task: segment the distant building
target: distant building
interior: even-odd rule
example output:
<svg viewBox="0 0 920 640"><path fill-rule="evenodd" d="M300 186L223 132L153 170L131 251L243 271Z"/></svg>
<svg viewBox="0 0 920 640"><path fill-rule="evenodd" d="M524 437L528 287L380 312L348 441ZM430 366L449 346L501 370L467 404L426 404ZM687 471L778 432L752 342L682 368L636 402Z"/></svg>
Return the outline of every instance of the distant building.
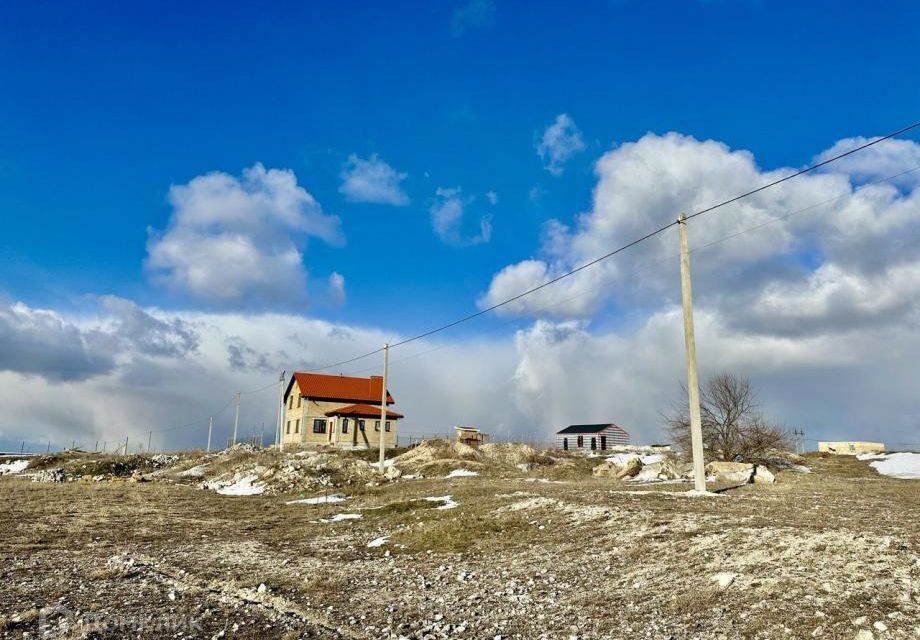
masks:
<svg viewBox="0 0 920 640"><path fill-rule="evenodd" d="M857 455L862 453L879 452L884 451L885 447L883 443L876 442L854 441L823 441L818 443L818 451L830 453L838 455Z"/></svg>
<svg viewBox="0 0 920 640"><path fill-rule="evenodd" d="M614 423L599 424L571 425L557 432L556 437L556 447L565 450L605 450L616 445L629 445L629 433Z"/></svg>
<svg viewBox="0 0 920 640"><path fill-rule="evenodd" d="M330 445L346 448L378 447L383 436L385 446L392 447L396 445L396 423L404 415L387 409L386 418L381 425L381 403L383 382L381 376L361 377L295 372L284 394L285 410L282 438L285 444ZM394 404L394 398L387 392L387 405Z"/></svg>
<svg viewBox="0 0 920 640"><path fill-rule="evenodd" d="M472 446L477 446L484 443L486 441L487 435L476 428L459 426L455 427L456 435L456 441L465 444Z"/></svg>

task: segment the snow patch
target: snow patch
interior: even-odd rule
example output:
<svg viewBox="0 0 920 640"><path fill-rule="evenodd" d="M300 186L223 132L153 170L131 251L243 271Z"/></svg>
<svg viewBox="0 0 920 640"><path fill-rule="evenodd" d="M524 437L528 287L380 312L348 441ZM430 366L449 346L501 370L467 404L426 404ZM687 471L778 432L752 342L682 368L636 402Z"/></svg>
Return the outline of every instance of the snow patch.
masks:
<svg viewBox="0 0 920 640"><path fill-rule="evenodd" d="M202 477L209 464L205 463L197 465L179 473L180 477Z"/></svg>
<svg viewBox="0 0 920 640"><path fill-rule="evenodd" d="M337 503L342 502L347 498L342 494L331 494L327 495L308 498L288 501L284 504L290 505L295 504L312 504L310 505L320 504Z"/></svg>
<svg viewBox="0 0 920 640"><path fill-rule="evenodd" d="M876 469L880 474L901 479L920 479L920 453L902 452L897 453L883 454L881 458L870 463L870 466Z"/></svg>
<svg viewBox="0 0 920 640"><path fill-rule="evenodd" d="M18 460L7 463L0 464L0 476L4 475L21 473L23 471L28 467L28 460Z"/></svg>
<svg viewBox="0 0 920 640"><path fill-rule="evenodd" d="M617 466L625 466L633 460L639 460L644 465L654 464L664 460L665 456L661 454L650 454L642 455L635 453L628 453L617 453L606 457L606 460Z"/></svg>
<svg viewBox="0 0 920 640"><path fill-rule="evenodd" d="M258 495L264 493L266 488L264 484L258 483L256 475L248 475L241 478L237 481L233 483L216 489L217 494L232 496L243 496Z"/></svg>
<svg viewBox="0 0 920 640"><path fill-rule="evenodd" d="M460 505L452 499L452 496L448 495L447 496L433 497L426 497L425 500L431 502L443 502L440 506L436 507L436 509L441 510L451 509Z"/></svg>
<svg viewBox="0 0 920 640"><path fill-rule="evenodd" d="M388 540L388 536L383 536L370 541L367 545L368 548L374 548L379 547L385 544Z"/></svg>
<svg viewBox="0 0 920 640"><path fill-rule="evenodd" d="M455 469L448 474L445 478L468 477L478 476L480 473L466 469Z"/></svg>
<svg viewBox="0 0 920 640"><path fill-rule="evenodd" d="M340 513L336 514L330 518L320 519L319 522L324 523L332 523L349 520L356 520L362 518L362 514L354 513Z"/></svg>

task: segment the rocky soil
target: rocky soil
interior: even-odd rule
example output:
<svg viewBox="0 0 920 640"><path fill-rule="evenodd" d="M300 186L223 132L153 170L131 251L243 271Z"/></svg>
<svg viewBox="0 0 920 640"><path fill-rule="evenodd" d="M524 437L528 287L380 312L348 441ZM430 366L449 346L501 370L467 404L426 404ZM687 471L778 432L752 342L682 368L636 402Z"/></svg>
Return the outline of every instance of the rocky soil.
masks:
<svg viewBox="0 0 920 640"><path fill-rule="evenodd" d="M453 445L433 444L394 464L401 476L383 480L358 456L293 464L292 458L248 451L184 456L112 475L114 481L94 480L98 467L70 482L33 482L23 476L0 477L0 637L17 638L442 638L704 638L919 638L920 630L920 488L917 481L879 477L865 461L809 456L810 473L774 469L775 483L713 484L716 496L689 497L687 484L672 480L642 482L615 472L591 473L604 459L551 458L515 447L457 451ZM200 488L204 482L256 469L268 489L261 495L224 495ZM274 482L278 474L326 479L344 499L309 501L334 495L325 485ZM648 459L649 475L671 474L659 460ZM70 469L75 463L58 460L39 465L41 470ZM480 474L444 477L457 468Z"/></svg>

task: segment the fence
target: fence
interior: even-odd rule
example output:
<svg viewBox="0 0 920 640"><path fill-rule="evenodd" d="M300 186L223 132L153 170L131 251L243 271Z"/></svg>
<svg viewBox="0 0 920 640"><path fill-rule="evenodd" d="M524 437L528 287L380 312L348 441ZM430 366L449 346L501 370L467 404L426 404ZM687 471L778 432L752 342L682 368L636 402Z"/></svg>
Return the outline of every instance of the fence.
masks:
<svg viewBox="0 0 920 640"><path fill-rule="evenodd" d="M43 443L27 442L23 441L18 451L12 450L4 454L34 455L69 450L74 450L86 452L116 454L161 452L174 450L167 447L152 447L148 438L140 437L134 441L128 437L118 441L100 440L88 443L75 440L64 446L49 440ZM438 439L452 442L456 440L456 433L452 430L435 432L397 434L396 446L402 448L415 446L424 440ZM484 443L512 443L525 444L537 450L553 449L556 445L553 440L516 437L506 434L490 434L486 433ZM273 433L266 438L264 431L237 438L237 444L246 444L255 448L262 448L274 445ZM228 436L225 444L228 448L233 444Z"/></svg>

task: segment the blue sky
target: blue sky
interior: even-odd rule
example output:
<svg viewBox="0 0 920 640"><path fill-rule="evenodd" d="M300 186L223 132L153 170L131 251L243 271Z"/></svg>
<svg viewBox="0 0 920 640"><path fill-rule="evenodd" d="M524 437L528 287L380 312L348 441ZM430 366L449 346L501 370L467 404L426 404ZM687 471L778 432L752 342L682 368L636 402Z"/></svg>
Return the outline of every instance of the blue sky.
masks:
<svg viewBox="0 0 920 640"><path fill-rule="evenodd" d="M915 2L886 2L883 10L860 3L743 1L528 3L495 0L385 3L285 2L271 3L17 3L4 7L0 27L0 298L83 322L106 294L167 314L290 314L402 337L474 311L501 291L496 274L536 257L553 273L641 235L640 215L611 234L579 233L578 216L603 210L592 195L606 183L597 163L647 135L674 132L748 153L758 171L802 166L840 140L877 135L917 119L919 91L915 30L920 10ZM327 216L339 217L338 241L310 230L290 234L307 275L307 297L248 294L217 300L159 280L151 273L149 239L161 237L179 217L169 194L214 171L238 179L254 165L291 172ZM655 298L626 291L596 301L589 312L573 314L596 330L640 330L674 290ZM343 192L343 171L374 158L397 175L400 202L358 202ZM836 266L820 248L803 241L769 256L769 274L795 272L804 279ZM493 317L454 330L455 339L475 339L483 328L496 327L511 350L514 329L539 330L539 314L523 312L508 329ZM575 146L552 167L538 149L549 128L565 116ZM447 235L438 235L433 211L453 198L463 213ZM546 240L551 220L567 226L568 250L553 257ZM732 195L734 183L724 179L699 196ZM328 281L333 272L342 276L344 303L330 292ZM521 362L510 362L504 378L520 381ZM527 430L530 420L507 418L509 429ZM760 262L739 266L732 274L763 266ZM97 416L79 428L99 429ZM771 403L784 407L779 390Z"/></svg>
<svg viewBox="0 0 920 640"><path fill-rule="evenodd" d="M3 79L0 206L3 210L0 285L12 295L37 303L58 302L63 293L105 291L168 307L180 302L146 283L143 270L147 226L162 230L171 212L165 200L168 187L215 169L235 174L256 162L291 170L327 212L341 216L347 239L344 249L313 241L307 249L311 274L321 278L336 269L347 277L350 304L334 315L358 323L393 299L413 303L413 313L390 316L397 329L410 331L469 310L497 268L533 253L541 222L551 217L567 220L590 207L593 159L612 145L652 132L676 131L754 151L765 168L800 164L841 136L875 134L911 119L918 93L907 64L916 54L910 28L920 15L916 3L890 3L884 12L869 12L854 3L670 2L584 2L577 11L561 9L557 3L497 3L460 33L451 27L461 2L363 3L346 10L337 3L27 3L7 7L0 40L0 75ZM473 247L447 248L432 236L427 211L437 186L458 186L478 199L473 208L493 215L493 242ZM341 165L349 154L378 155L408 176L404 184L412 204L401 209L345 202L338 190ZM533 141L559 112L573 117L587 145L558 179L544 171ZM483 197L490 189L501 198L493 207ZM538 203L527 196L533 187L541 191ZM396 251L378 251L383 239Z"/></svg>

